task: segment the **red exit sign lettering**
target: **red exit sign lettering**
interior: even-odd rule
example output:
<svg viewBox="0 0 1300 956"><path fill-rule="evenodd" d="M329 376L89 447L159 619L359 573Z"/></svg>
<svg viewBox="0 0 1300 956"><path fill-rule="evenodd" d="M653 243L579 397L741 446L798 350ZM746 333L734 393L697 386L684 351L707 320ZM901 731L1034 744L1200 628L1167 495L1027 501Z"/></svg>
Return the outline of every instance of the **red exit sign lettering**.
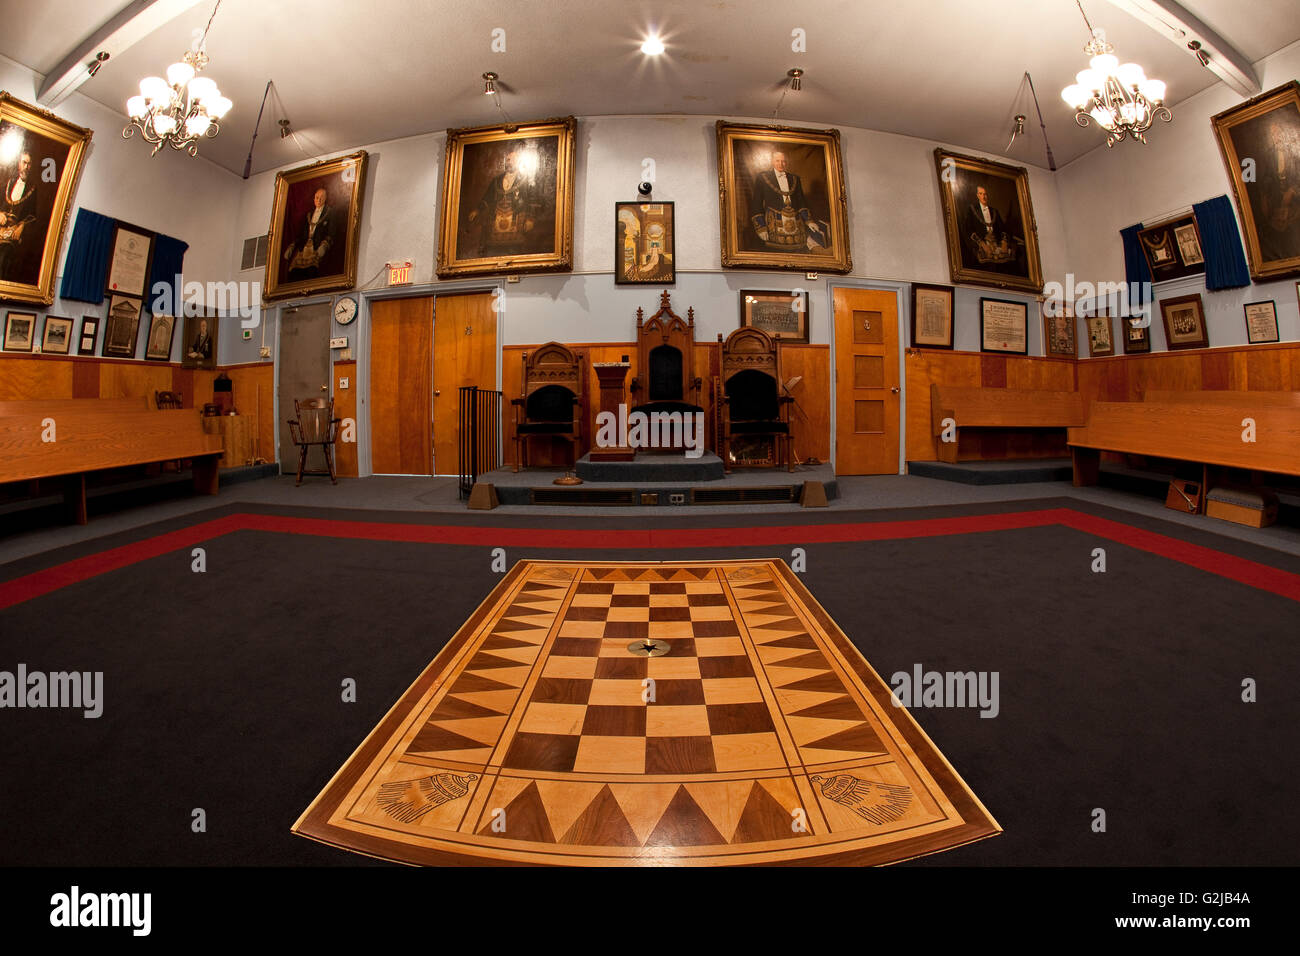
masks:
<svg viewBox="0 0 1300 956"><path fill-rule="evenodd" d="M391 262L387 264L388 270L388 285L392 286L408 284L412 282L412 273L413 263L409 261L403 262Z"/></svg>

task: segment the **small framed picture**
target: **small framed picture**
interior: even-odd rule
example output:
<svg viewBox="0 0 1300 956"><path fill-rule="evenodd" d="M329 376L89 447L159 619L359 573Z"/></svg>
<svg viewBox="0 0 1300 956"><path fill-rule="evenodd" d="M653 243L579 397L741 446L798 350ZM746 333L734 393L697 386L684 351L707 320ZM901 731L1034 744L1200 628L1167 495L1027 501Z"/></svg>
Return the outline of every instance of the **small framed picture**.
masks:
<svg viewBox="0 0 1300 956"><path fill-rule="evenodd" d="M913 347L951 350L954 346L954 300L955 292L952 286L914 284L912 286L912 304L911 341Z"/></svg>
<svg viewBox="0 0 1300 956"><path fill-rule="evenodd" d="M1271 300L1245 304L1244 309L1249 344L1275 343L1279 341L1279 330L1275 302Z"/></svg>
<svg viewBox="0 0 1300 956"><path fill-rule="evenodd" d="M1088 333L1089 354L1094 357L1111 356L1115 355L1115 349L1111 316L1107 314L1089 315L1085 320Z"/></svg>
<svg viewBox="0 0 1300 956"><path fill-rule="evenodd" d="M32 352L35 335L35 328L37 317L35 313L10 311L7 315L5 323L3 347L3 351L20 352Z"/></svg>
<svg viewBox="0 0 1300 956"><path fill-rule="evenodd" d="M1199 231L1194 215L1190 213L1177 219L1146 227L1137 234L1154 283L1205 273L1205 266Z"/></svg>
<svg viewBox="0 0 1300 956"><path fill-rule="evenodd" d="M1018 302L988 298L980 298L981 318L981 351L1027 355L1027 305L1023 302Z"/></svg>
<svg viewBox="0 0 1300 956"><path fill-rule="evenodd" d="M1150 316L1136 316L1121 319L1120 326L1123 332L1121 339L1124 354L1139 354L1151 352L1150 327Z"/></svg>
<svg viewBox="0 0 1300 956"><path fill-rule="evenodd" d="M758 328L781 342L803 344L808 343L808 330L809 302L807 292L756 290L743 290L740 294L740 326Z"/></svg>
<svg viewBox="0 0 1300 956"><path fill-rule="evenodd" d="M140 299L119 295L111 295L103 354L109 356L135 358L142 303Z"/></svg>
<svg viewBox="0 0 1300 956"><path fill-rule="evenodd" d="M615 238L615 284L675 284L675 249L674 206L672 202L661 203L617 202L616 207Z"/></svg>
<svg viewBox="0 0 1300 956"><path fill-rule="evenodd" d="M1161 300L1160 305L1169 350L1181 350L1208 347L1208 338L1204 314L1202 297L1198 294L1184 296Z"/></svg>
<svg viewBox="0 0 1300 956"><path fill-rule="evenodd" d="M175 324L175 318L165 314L153 314L147 341L145 356L146 360L166 361L170 359L172 341Z"/></svg>
<svg viewBox="0 0 1300 956"><path fill-rule="evenodd" d="M96 349L100 320L98 316L84 316L82 322L80 339L77 355L93 355Z"/></svg>
<svg viewBox="0 0 1300 956"><path fill-rule="evenodd" d="M182 368L191 368L214 369L216 365L216 352L219 315L191 315L186 316L182 350Z"/></svg>
<svg viewBox="0 0 1300 956"><path fill-rule="evenodd" d="M1058 305L1050 315L1047 309L1043 309L1044 336L1043 336L1045 357L1077 358L1077 338L1076 319L1072 309Z"/></svg>
<svg viewBox="0 0 1300 956"><path fill-rule="evenodd" d="M53 354L68 354L72 335L72 319L54 316L46 316L44 324L42 346L42 352Z"/></svg>

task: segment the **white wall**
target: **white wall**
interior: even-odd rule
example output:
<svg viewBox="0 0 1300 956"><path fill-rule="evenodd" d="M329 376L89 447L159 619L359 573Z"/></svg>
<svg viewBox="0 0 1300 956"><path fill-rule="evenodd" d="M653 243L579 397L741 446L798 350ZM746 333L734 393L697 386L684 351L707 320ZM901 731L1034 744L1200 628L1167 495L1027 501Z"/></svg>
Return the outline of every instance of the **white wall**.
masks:
<svg viewBox="0 0 1300 956"><path fill-rule="evenodd" d="M77 209L84 208L186 241L190 246L185 259L186 281L224 281L230 277L230 257L236 241L235 220L243 185L241 178L202 158L202 146L198 158L168 150L150 158L150 148L137 137L125 141L120 134L127 118L76 92L51 112L63 119L95 131L85 160L58 258L54 303L48 307L35 306L38 312L75 318L74 333L80 330L80 316L106 314L108 301L98 306L57 297ZM0 87L24 102L35 105L40 76L16 62L0 57ZM181 332L173 336L172 361L181 361ZM147 329L142 319L137 355L142 357Z"/></svg>
<svg viewBox="0 0 1300 956"><path fill-rule="evenodd" d="M1244 98L1220 82L1175 107L1172 123L1159 122L1147 133L1148 145L1125 141L1108 150L1104 145L1057 171L1060 205L1069 239L1070 263L1077 282L1123 282L1125 277L1120 229L1138 222L1153 222L1217 195L1234 195L1211 122L1211 116L1242 102ZM1300 311L1294 279L1257 284L1242 289L1206 292L1202 278L1159 283L1155 288L1156 299L1201 292L1205 306L1210 347L1247 344L1243 303L1271 299L1276 300L1281 340L1300 340ZM1264 91L1300 77L1300 46L1299 42L1255 64ZM1164 330L1157 310L1152 323L1152 351L1165 349Z"/></svg>

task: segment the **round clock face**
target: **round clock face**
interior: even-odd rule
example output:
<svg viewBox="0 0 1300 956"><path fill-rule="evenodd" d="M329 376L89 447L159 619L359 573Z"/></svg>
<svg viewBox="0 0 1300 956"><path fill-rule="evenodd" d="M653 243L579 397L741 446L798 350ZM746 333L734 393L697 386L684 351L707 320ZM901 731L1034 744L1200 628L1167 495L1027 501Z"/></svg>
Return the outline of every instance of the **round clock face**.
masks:
<svg viewBox="0 0 1300 956"><path fill-rule="evenodd" d="M335 307L334 316L336 322L341 325L346 325L350 323L355 319L358 309L357 301L353 298L349 297L345 297L338 300Z"/></svg>

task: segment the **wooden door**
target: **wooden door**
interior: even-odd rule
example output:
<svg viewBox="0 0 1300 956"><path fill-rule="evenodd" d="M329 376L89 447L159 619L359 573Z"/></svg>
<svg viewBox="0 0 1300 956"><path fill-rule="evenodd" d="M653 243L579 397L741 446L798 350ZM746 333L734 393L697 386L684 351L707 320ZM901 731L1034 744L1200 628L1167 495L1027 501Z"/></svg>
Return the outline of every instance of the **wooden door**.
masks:
<svg viewBox="0 0 1300 956"><path fill-rule="evenodd" d="M892 292L856 289L835 289L834 294L836 413L836 474L843 475L898 474L900 406L897 295Z"/></svg>
<svg viewBox="0 0 1300 956"><path fill-rule="evenodd" d="M435 472L440 475L456 475L459 467L459 387L475 385L488 389L497 389L497 314L493 307L495 299L491 292L437 296L433 327L433 435ZM510 413L502 408L503 423Z"/></svg>
<svg viewBox="0 0 1300 956"><path fill-rule="evenodd" d="M433 475L432 446L433 297L383 300L372 302L370 310L370 412L372 469L374 474L407 475Z"/></svg>
<svg viewBox="0 0 1300 956"><path fill-rule="evenodd" d="M329 302L297 308L287 308L281 311L279 326L279 375L278 400L280 429L279 458L282 474L296 474L301 456L300 448L293 443L288 420L294 418L294 401L329 397L331 353L329 347L331 308ZM327 469L321 446L311 446L305 468L313 472ZM241 405L248 407L254 405L252 399L241 395Z"/></svg>

